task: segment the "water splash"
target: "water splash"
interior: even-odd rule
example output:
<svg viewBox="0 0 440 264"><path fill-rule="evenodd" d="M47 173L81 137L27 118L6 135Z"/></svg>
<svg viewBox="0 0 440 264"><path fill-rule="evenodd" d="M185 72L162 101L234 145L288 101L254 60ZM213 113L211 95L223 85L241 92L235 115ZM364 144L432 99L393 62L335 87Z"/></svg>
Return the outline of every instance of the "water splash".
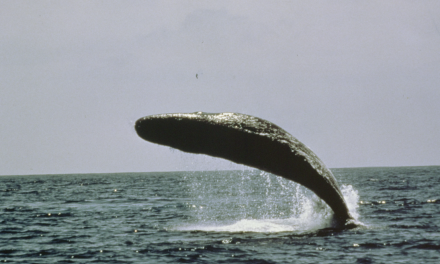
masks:
<svg viewBox="0 0 440 264"><path fill-rule="evenodd" d="M354 189L352 185L341 185L341 191L343 195L350 213L356 221L359 221L359 214L357 210L358 210L359 204L359 196L358 191Z"/></svg>
<svg viewBox="0 0 440 264"><path fill-rule="evenodd" d="M258 170L244 170L240 171L223 171L193 172L185 177L187 192L190 197L185 205L191 212L191 219L187 224L174 228L180 230L193 230L223 232L309 232L323 228L334 227L333 212L328 205L316 196L313 192L302 186L286 179ZM359 216L357 212L359 196L356 190L350 185L342 185L341 189L350 211L357 221Z"/></svg>

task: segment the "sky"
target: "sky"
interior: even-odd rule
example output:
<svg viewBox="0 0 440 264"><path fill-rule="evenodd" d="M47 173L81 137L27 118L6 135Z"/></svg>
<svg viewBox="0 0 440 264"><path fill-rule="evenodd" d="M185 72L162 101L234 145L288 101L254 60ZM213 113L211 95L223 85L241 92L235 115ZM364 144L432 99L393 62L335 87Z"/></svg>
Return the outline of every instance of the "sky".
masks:
<svg viewBox="0 0 440 264"><path fill-rule="evenodd" d="M0 6L0 175L127 172L226 169L237 168L232 163L218 159L180 152L142 140L135 133L134 122L141 117L154 114L184 112L236 112L257 116L279 125L308 146L330 167L409 166L440 165L440 1L188 1L40 1L2 0Z"/></svg>

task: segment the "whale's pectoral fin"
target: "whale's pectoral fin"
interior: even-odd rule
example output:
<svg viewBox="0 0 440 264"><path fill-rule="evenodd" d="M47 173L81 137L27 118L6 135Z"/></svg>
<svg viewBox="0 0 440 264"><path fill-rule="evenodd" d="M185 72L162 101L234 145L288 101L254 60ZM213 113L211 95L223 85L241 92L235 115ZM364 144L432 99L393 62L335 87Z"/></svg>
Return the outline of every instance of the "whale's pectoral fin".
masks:
<svg viewBox="0 0 440 264"><path fill-rule="evenodd" d="M163 114L147 116L136 121L135 129L140 137L151 142L172 147L187 152L205 154L226 159L231 161L260 169L299 183L313 191L331 207L337 219L344 224L353 219L350 214L340 190L332 173L324 164L311 150L298 140L281 128L272 123L262 119L248 115L233 113L226 113L212 114L200 112L192 113Z"/></svg>

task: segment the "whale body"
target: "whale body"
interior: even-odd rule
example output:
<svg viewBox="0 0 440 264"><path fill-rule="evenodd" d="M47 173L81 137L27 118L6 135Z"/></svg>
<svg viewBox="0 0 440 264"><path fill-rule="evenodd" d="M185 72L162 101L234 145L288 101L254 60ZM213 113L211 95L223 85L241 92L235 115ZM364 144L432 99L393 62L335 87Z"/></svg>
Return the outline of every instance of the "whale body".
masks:
<svg viewBox="0 0 440 264"><path fill-rule="evenodd" d="M249 166L280 176L298 183L308 188L329 205L333 211L337 222L346 226L353 223L353 218L350 214L342 194L332 173L316 155L306 146L297 139L281 128L270 122L260 118L248 115L236 113L219 113L215 114L200 112L190 113L160 114L143 117L136 121L135 128L138 135L145 140L178 149L185 152L208 155L226 159L236 163Z"/></svg>

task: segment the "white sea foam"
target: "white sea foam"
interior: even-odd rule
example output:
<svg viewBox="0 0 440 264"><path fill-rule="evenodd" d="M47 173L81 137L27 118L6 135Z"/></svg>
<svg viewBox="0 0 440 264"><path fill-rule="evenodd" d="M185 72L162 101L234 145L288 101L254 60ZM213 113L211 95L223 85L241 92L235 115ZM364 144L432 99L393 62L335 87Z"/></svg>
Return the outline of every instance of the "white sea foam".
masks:
<svg viewBox="0 0 440 264"><path fill-rule="evenodd" d="M253 220L243 219L231 224L227 224L203 225L196 225L179 228L179 230L193 230L217 232L275 232L294 231L296 230L295 226L289 225L282 220Z"/></svg>
<svg viewBox="0 0 440 264"><path fill-rule="evenodd" d="M294 217L285 219L243 219L233 223L221 224L223 223L205 224L204 223L186 226L177 228L177 230L186 231L192 230L212 232L257 232L266 233L289 232L308 232L332 226L331 225L331 217L324 217L318 213L305 212L298 217Z"/></svg>

